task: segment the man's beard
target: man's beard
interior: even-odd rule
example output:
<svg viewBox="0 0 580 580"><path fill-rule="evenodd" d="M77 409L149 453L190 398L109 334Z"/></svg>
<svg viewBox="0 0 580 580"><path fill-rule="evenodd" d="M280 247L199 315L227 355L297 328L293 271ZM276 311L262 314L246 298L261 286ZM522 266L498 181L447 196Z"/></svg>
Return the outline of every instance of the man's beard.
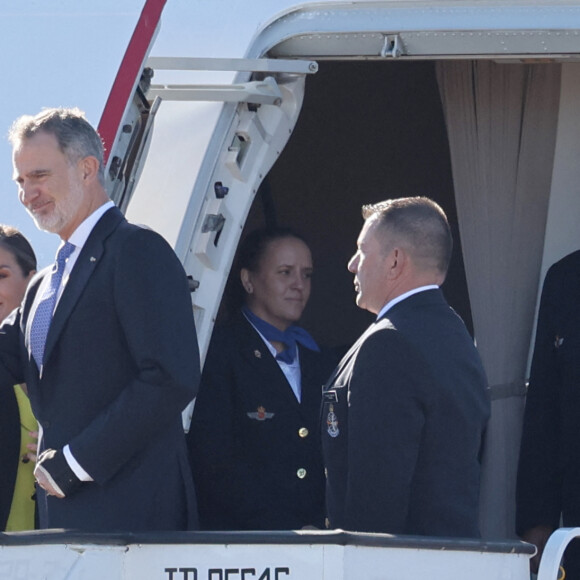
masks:
<svg viewBox="0 0 580 580"><path fill-rule="evenodd" d="M43 215L38 215L28 210L34 221L36 226L41 230L58 234L65 227L74 220L81 206L83 197L81 188L77 181L73 180L67 196L61 199L54 207L51 213Z"/></svg>

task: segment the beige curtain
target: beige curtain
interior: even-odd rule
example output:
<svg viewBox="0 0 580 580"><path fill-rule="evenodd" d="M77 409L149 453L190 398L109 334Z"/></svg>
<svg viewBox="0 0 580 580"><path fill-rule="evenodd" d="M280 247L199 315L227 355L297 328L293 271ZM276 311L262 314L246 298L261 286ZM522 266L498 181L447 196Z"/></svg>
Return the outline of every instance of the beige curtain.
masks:
<svg viewBox="0 0 580 580"><path fill-rule="evenodd" d="M481 495L481 527L485 538L505 538L514 536L515 481L525 390L526 371L541 265L555 145L560 87L560 64L498 64L488 61L442 61L437 64L438 81L447 125L457 209L476 340L488 375L492 398L492 417L487 432Z"/></svg>

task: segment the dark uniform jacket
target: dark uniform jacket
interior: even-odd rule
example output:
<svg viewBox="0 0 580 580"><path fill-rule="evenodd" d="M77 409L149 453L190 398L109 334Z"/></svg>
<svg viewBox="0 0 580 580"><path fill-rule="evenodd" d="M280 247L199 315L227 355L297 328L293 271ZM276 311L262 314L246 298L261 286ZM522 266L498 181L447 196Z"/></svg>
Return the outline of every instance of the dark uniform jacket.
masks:
<svg viewBox="0 0 580 580"><path fill-rule="evenodd" d="M203 371L200 391L195 404L189 440L202 528L220 530L248 530L297 529L307 525L322 526L324 521L324 480L318 426L322 386L333 368L333 360L325 361L324 355L299 347L302 382L302 395L300 404L282 371L260 336L243 316L239 315L233 323L215 329Z"/></svg>
<svg viewBox="0 0 580 580"><path fill-rule="evenodd" d="M417 293L398 303L368 329L342 360L325 388L322 418L323 451L328 474L327 489L328 515L331 527L368 532L473 537L478 535L478 510L480 471L480 453L483 435L490 411L485 374L479 356L463 323L445 301L439 289Z"/></svg>
<svg viewBox="0 0 580 580"><path fill-rule="evenodd" d="M520 535L532 527L543 525L555 528L559 526L562 513L564 526L575 527L580 525L580 251L576 251L553 265L547 273L543 288L525 412L517 485L516 529ZM580 577L580 558L577 553L574 565L576 577ZM567 578L571 571L568 561Z"/></svg>
<svg viewBox="0 0 580 580"><path fill-rule="evenodd" d="M185 529L196 525L195 497L180 412L195 395L199 376L199 358L190 296L183 267L168 244L155 232L129 224L117 208L110 208L97 222L79 255L55 311L46 341L44 370L42 376L30 352L29 333L36 300L51 270L47 268L32 280L21 309L0 327L0 388L13 388L13 384L26 382L34 414L43 430L39 449L61 449L69 443L73 457L95 481L82 483L79 489L63 500L38 492L40 527L71 528L88 531Z"/></svg>

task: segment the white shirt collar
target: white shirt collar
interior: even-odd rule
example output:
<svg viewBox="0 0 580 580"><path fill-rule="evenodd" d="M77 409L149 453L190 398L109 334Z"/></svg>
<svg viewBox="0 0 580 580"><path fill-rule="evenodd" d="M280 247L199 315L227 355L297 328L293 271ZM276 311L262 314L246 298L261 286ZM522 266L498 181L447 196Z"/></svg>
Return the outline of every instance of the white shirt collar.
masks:
<svg viewBox="0 0 580 580"><path fill-rule="evenodd" d="M400 295L390 301L382 308L378 314L377 319L378 321L389 310L396 304L411 296L420 292L439 288L439 286L432 284L434 285L428 285L415 288Z"/></svg>
<svg viewBox="0 0 580 580"><path fill-rule="evenodd" d="M109 209L114 206L114 202L110 200L99 207L80 224L70 237L68 241L76 247L75 254L83 247L96 224L105 212Z"/></svg>

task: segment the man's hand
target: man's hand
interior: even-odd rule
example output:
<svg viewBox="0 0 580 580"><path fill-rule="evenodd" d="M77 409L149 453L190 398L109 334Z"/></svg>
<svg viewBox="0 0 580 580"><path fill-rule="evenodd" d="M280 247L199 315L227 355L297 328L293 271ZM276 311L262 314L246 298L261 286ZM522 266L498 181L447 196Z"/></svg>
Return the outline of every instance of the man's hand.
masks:
<svg viewBox="0 0 580 580"><path fill-rule="evenodd" d="M59 498L63 498L75 492L82 483L72 470L61 451L52 449L47 449L40 454L37 461L34 473L39 486L48 494Z"/></svg>
<svg viewBox="0 0 580 580"><path fill-rule="evenodd" d="M55 484L50 475L42 466L37 464L35 468L34 473L37 483L39 487L46 491L47 495L55 496L58 498L63 498L65 497L59 487Z"/></svg>
<svg viewBox="0 0 580 580"><path fill-rule="evenodd" d="M550 526L539 525L526 531L522 536L522 540L523 540L536 546L537 552L535 556L530 561L530 569L532 573L537 574L541 558L547 541L553 530Z"/></svg>

